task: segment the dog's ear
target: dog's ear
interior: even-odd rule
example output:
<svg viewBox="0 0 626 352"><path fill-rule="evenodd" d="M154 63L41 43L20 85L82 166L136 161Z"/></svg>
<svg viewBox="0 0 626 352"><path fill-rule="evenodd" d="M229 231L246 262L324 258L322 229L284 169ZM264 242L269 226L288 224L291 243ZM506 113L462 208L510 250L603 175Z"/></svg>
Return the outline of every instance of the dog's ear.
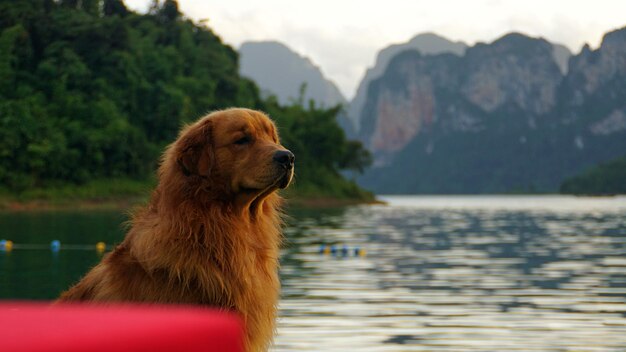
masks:
<svg viewBox="0 0 626 352"><path fill-rule="evenodd" d="M182 172L185 176L189 176L193 174L197 174L197 163L199 152L197 148L189 147L181 151L177 159L177 162Z"/></svg>
<svg viewBox="0 0 626 352"><path fill-rule="evenodd" d="M211 133L212 131L210 121L205 121L203 124L191 127L184 133L184 137L180 139L180 143L178 147L179 152L177 158L177 163L185 176L196 175L205 177L209 176L210 169L212 164L213 152L213 146Z"/></svg>

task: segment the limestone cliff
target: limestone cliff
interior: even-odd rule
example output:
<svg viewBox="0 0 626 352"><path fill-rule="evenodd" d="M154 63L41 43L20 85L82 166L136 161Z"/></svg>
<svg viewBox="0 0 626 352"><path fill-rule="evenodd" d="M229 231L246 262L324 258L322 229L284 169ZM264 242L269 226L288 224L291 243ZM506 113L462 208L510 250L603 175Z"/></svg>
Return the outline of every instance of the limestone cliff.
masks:
<svg viewBox="0 0 626 352"><path fill-rule="evenodd" d="M459 56L463 55L467 46L464 42L454 42L433 33L421 33L405 43L391 45L381 50L377 55L374 66L367 70L357 89L355 96L349 104L347 113L352 125L352 130L359 131L361 127L361 119L364 106L366 102L367 90L372 81L382 76L392 58L404 51L416 50L425 55L434 55L444 53L450 53Z"/></svg>
<svg viewBox="0 0 626 352"><path fill-rule="evenodd" d="M391 59L383 75L371 82L360 120L361 126L358 136L375 155L375 166L361 180L362 184L378 192L409 193L470 193L528 191L556 191L561 180L588 166L626 153L626 28L606 35L600 48L594 52L587 48L569 60L566 74L555 58L555 46L545 40L516 33L509 34L489 44L480 43L466 50L463 56L449 54L423 55L416 51L402 52Z"/></svg>

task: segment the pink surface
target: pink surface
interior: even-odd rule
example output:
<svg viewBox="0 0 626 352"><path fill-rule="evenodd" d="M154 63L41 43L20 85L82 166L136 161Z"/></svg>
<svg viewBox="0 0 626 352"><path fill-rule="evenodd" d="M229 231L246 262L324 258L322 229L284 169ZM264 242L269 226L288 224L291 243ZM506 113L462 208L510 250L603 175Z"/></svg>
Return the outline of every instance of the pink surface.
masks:
<svg viewBox="0 0 626 352"><path fill-rule="evenodd" d="M131 305L55 305L35 303L6 302L0 304L0 351L61 351L65 352L80 351L96 352L103 351L211 351L242 352L243 330L241 322L235 315L196 307Z"/></svg>

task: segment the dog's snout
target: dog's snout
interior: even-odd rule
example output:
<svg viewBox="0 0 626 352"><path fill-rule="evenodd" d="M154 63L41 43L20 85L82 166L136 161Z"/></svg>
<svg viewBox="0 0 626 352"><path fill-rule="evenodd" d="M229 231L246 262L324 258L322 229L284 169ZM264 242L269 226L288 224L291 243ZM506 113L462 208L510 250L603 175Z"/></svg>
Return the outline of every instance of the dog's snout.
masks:
<svg viewBox="0 0 626 352"><path fill-rule="evenodd" d="M275 153L273 157L273 160L279 164L289 168L293 167L294 162L295 158L294 154L288 150L280 150Z"/></svg>

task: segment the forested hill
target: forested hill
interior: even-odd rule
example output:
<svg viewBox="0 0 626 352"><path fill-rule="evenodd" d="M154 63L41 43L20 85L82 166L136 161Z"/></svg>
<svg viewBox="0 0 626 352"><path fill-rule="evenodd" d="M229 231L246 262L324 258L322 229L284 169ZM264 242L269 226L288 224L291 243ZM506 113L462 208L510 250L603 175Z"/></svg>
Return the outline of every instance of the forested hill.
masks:
<svg viewBox="0 0 626 352"><path fill-rule="evenodd" d="M588 169L576 176L567 179L560 185L560 192L565 194L586 195L603 195L626 194L626 155L610 161Z"/></svg>
<svg viewBox="0 0 626 352"><path fill-rule="evenodd" d="M367 154L358 143L348 141L335 121L339 109L302 108L303 102L287 107L278 105L274 99L261 99L256 84L238 75L238 54L206 26L194 23L179 12L176 1L154 2L148 14L138 14L128 10L122 0L0 0L0 182L11 191L69 183L78 184L97 179L122 178L147 179L153 172L163 147L173 140L182 124L194 120L212 110L234 106L247 107L266 111L276 120L286 145L298 156L297 174L299 187L312 193L323 190L327 193L358 193L357 187L339 177L339 169L360 169L368 163Z"/></svg>

